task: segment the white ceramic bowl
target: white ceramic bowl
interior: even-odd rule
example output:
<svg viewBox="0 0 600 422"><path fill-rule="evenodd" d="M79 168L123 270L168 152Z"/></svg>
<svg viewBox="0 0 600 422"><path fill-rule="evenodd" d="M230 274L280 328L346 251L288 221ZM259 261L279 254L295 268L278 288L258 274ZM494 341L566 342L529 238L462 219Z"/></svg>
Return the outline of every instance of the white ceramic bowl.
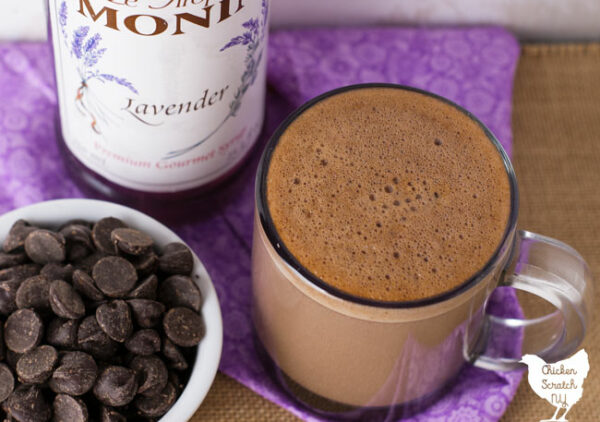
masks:
<svg viewBox="0 0 600 422"><path fill-rule="evenodd" d="M170 242L184 242L175 233L158 221L136 210L109 202L85 199L66 199L39 203L12 211L0 216L0 243L4 240L14 222L19 219L27 220L33 224L51 228L56 228L69 220L78 219L93 221L110 216L120 219L133 228L140 229L153 237L159 249ZM189 380L181 395L168 413L161 418L159 422L180 422L189 420L205 398L215 378L222 351L223 331L221 314L217 295L211 280L205 268L194 252L194 279L200 288L203 298L202 313L206 326L206 335L199 345L194 366Z"/></svg>

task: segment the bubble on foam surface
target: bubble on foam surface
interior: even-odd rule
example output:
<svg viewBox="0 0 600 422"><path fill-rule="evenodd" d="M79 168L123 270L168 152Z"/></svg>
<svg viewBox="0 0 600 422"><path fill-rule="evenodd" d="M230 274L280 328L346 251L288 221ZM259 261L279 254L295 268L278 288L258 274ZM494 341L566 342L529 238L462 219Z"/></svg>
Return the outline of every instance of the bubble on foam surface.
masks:
<svg viewBox="0 0 600 422"><path fill-rule="evenodd" d="M327 283L354 295L387 301L412 300L435 295L455 287L478 271L492 255L501 239L508 219L510 200L508 180L500 157L479 126L452 107L416 93L374 87L330 97L302 114L285 132L273 154L267 180L267 196L270 212L283 242L304 266Z"/></svg>

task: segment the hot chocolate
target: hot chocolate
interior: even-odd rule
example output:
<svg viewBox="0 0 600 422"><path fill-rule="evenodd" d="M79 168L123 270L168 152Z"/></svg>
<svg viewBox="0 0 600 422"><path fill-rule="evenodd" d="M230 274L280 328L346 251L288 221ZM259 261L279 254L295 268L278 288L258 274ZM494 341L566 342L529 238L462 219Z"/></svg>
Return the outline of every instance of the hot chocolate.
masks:
<svg viewBox="0 0 600 422"><path fill-rule="evenodd" d="M282 134L270 160L267 177L267 206L279 236L292 255L314 275L332 287L358 297L389 302L418 300L442 294L459 286L479 271L492 257L502 241L510 215L511 195L509 179L502 157L482 127L469 116L450 104L419 92L383 87L373 87L346 91L326 98L298 115Z"/></svg>
<svg viewBox="0 0 600 422"><path fill-rule="evenodd" d="M491 350L488 346L513 344L519 351L525 326L546 332L548 319L521 321L486 315L486 303L499 283L533 293L560 307L571 333L558 343L523 342L523 346L550 361L567 357L583 337L587 305L581 305L590 294L583 293L591 276L581 257L569 247L553 239L516 229L518 187L511 164L495 137L473 116L443 98L407 87L387 84L368 84L340 88L312 100L288 118L268 142L257 174L255 227L252 254L253 321L257 336L274 366L276 379L297 399L312 409L354 420L398 420L441 393L467 360L483 369L518 369L520 357L507 350Z"/></svg>

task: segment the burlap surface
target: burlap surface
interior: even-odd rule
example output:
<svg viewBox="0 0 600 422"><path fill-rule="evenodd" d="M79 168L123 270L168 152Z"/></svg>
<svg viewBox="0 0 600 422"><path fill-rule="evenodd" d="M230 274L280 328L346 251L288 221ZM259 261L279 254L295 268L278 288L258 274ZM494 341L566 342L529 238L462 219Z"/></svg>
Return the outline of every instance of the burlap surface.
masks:
<svg viewBox="0 0 600 422"><path fill-rule="evenodd" d="M596 279L600 276L600 44L570 46L560 45L525 46L517 73L514 92L513 128L514 132L514 162L521 192L520 227L560 239L576 248L588 262ZM569 421L600 422L600 315L596 312L584 346L590 357L590 371L584 385L583 397L573 408L568 416ZM524 379L502 422L517 421L535 421L551 417L554 411L552 406L535 395ZM600 287L596 282L596 311L600 303Z"/></svg>
<svg viewBox="0 0 600 422"><path fill-rule="evenodd" d="M585 257L596 277L600 276L600 44L583 45L524 45L515 83L513 124L514 136L514 162L521 192L520 227L554 237L572 245ZM207 398L191 421L240 421L281 422L298 420L287 412L223 375L219 374ZM573 407L568 417L570 422L600 422L600 345L600 316L596 315L584 345L590 357L590 372L584 384L584 394L579 403ZM553 414L555 408L533 393L528 384L524 380L502 421L528 422L548 418ZM600 307L600 285L596 289L596 307Z"/></svg>

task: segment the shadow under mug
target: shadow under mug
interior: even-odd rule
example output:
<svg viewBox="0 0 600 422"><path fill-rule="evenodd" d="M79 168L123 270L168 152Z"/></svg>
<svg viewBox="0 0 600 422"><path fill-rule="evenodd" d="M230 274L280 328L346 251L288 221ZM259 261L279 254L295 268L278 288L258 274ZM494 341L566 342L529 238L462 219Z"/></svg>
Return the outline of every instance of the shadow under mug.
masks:
<svg viewBox="0 0 600 422"><path fill-rule="evenodd" d="M446 99L424 91L392 84L363 84L341 88L324 94L308 102L286 119L270 139L259 165L256 186L256 209L252 264L254 325L260 343L274 364L296 386L328 402L340 404L339 408L383 408L417 402L438 392L453 379L465 362L490 370L513 370L519 368L521 356L528 353L536 354L549 363L566 358L578 348L584 338L592 307L592 276L584 260L574 249L556 240L516 229L518 209L518 188L511 162L494 135L470 113ZM509 221L501 243L493 256L479 272L456 288L438 296L410 302L379 302L349 295L325 283L300 264L285 246L275 228L266 199L266 181L271 156L281 136L292 122L307 109L327 98L353 89L382 88L407 90L429 96L457 108L481 126L502 157L510 181L511 207ZM534 294L551 303L556 309L545 316L533 319L505 318L491 315L485 310L489 297L498 286L508 286ZM491 347L500 342L511 347Z"/></svg>

